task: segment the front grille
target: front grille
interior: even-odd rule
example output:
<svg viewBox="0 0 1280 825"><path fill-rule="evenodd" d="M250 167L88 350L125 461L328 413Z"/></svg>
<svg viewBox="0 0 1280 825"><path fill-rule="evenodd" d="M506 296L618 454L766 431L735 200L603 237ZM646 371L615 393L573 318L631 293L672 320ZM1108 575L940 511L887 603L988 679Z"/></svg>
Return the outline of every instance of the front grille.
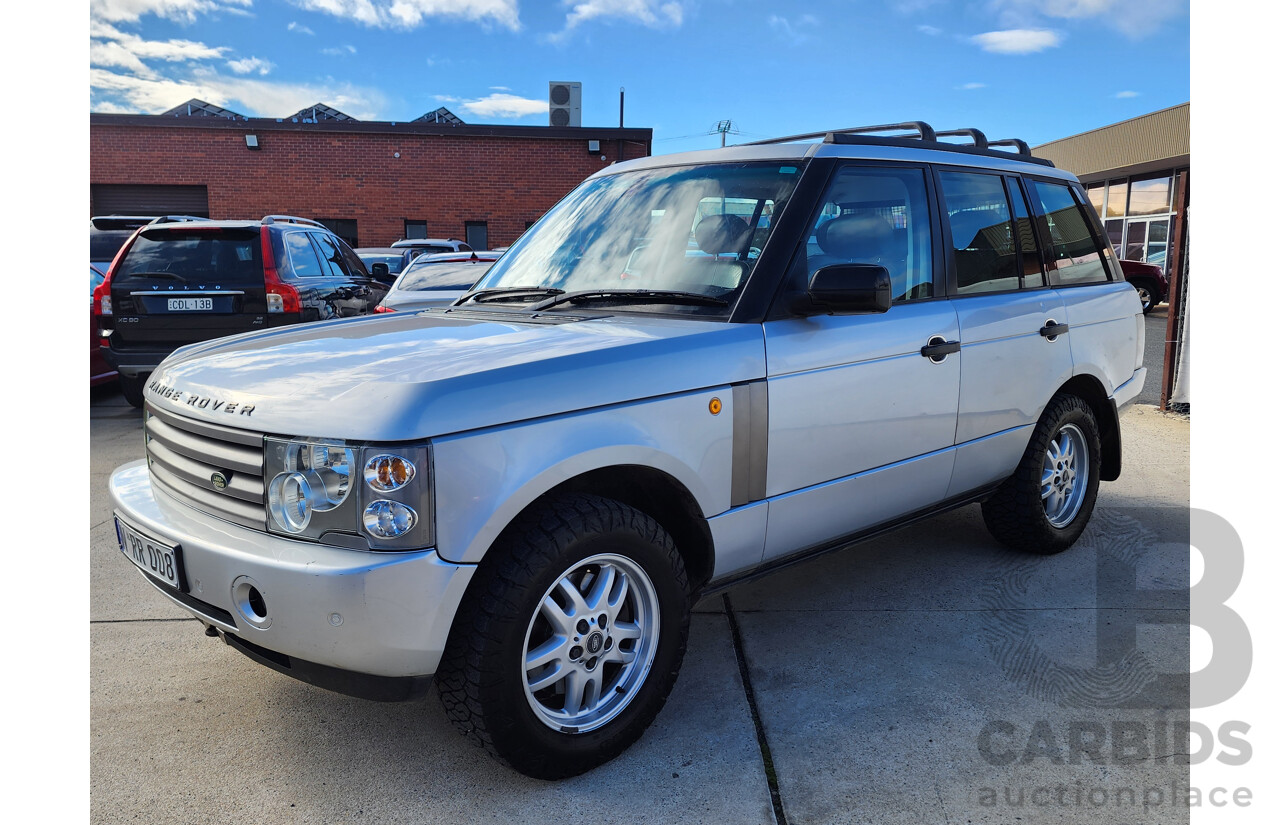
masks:
<svg viewBox="0 0 1280 825"><path fill-rule="evenodd" d="M145 436L148 464L153 483L175 498L202 512L254 529L266 530L264 474L264 444L262 435L183 418L147 405ZM225 488L219 490L212 481L216 473L226 478Z"/></svg>

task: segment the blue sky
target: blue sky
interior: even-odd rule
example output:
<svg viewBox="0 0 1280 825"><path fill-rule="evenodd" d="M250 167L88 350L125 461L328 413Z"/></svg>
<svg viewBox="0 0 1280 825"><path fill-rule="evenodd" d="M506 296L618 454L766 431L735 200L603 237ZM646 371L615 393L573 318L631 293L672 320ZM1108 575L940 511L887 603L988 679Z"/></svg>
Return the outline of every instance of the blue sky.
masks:
<svg viewBox="0 0 1280 825"><path fill-rule="evenodd" d="M443 104L469 123L545 124L548 80L583 82L583 125L618 125L618 87L626 87L626 125L654 128L654 154L717 146L716 121L731 119L739 132L729 142L851 125L924 119L939 127L977 126L993 137L1018 136L1036 144L1184 102L1190 98L1188 3L1159 0L868 0L786 3L751 0L574 0L538 3L516 0L91 0L90 81L92 111L158 113L194 96L249 116L284 116L321 101L362 120L410 120Z"/></svg>

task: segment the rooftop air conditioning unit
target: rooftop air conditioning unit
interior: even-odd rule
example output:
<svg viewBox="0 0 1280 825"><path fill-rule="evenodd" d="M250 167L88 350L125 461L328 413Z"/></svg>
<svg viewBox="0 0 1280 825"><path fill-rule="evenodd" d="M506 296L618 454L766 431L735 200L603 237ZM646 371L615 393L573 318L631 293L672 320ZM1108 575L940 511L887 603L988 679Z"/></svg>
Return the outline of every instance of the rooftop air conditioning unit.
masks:
<svg viewBox="0 0 1280 825"><path fill-rule="evenodd" d="M553 127L581 127L581 82L556 82L549 82L549 125Z"/></svg>

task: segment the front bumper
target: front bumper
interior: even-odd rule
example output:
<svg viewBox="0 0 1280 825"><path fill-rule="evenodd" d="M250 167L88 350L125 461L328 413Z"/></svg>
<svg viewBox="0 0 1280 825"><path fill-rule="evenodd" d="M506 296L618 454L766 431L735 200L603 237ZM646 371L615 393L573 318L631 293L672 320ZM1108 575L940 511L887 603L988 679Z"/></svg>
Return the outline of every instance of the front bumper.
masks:
<svg viewBox="0 0 1280 825"><path fill-rule="evenodd" d="M438 667L453 619L476 566L444 562L432 549L400 553L373 553L283 538L222 521L174 500L152 486L144 459L117 468L108 483L116 517L137 531L167 545L180 547L187 592L181 593L143 574L166 598L228 637L228 643L260 662L297 678L343 692L380 699L413 698ZM233 583L247 577L260 593L268 620L251 623L233 596Z"/></svg>

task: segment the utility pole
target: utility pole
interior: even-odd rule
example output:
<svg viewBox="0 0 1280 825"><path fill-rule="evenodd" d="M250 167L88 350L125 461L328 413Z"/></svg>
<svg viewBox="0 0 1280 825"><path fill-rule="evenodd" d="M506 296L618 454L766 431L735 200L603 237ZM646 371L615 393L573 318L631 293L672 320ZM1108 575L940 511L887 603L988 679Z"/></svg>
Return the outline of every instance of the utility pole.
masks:
<svg viewBox="0 0 1280 825"><path fill-rule="evenodd" d="M734 134L739 134L738 130L734 128L734 124L732 120L727 119L719 121L713 131L719 132L721 137L721 147L724 148L726 144L726 135L731 133Z"/></svg>

